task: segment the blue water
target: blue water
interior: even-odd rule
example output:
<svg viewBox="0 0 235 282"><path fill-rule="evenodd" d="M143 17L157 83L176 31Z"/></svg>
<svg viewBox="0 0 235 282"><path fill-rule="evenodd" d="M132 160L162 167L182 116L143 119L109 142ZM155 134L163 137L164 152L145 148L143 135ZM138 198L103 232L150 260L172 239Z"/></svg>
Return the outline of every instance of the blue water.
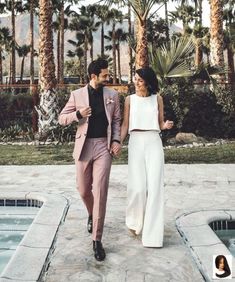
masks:
<svg viewBox="0 0 235 282"><path fill-rule="evenodd" d="M229 230L223 229L225 230L220 230L214 231L221 240L225 244L235 258L235 229L231 229Z"/></svg>
<svg viewBox="0 0 235 282"><path fill-rule="evenodd" d="M20 243L24 235L28 229L32 222L39 209L35 207L7 207L1 206L0 209L0 273L2 272L13 254Z"/></svg>

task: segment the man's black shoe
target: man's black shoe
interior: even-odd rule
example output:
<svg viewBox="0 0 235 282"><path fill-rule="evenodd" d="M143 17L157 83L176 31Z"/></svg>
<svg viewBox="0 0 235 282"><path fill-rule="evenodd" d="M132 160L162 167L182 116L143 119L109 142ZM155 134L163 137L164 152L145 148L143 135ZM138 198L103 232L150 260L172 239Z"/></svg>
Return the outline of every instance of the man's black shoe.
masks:
<svg viewBox="0 0 235 282"><path fill-rule="evenodd" d="M91 233L92 233L92 224L93 224L92 220L92 216L91 214L88 218L87 227L88 232Z"/></svg>
<svg viewBox="0 0 235 282"><path fill-rule="evenodd" d="M105 251L102 245L101 241L93 241L93 244L94 256L97 261L102 261L104 260L106 256Z"/></svg>

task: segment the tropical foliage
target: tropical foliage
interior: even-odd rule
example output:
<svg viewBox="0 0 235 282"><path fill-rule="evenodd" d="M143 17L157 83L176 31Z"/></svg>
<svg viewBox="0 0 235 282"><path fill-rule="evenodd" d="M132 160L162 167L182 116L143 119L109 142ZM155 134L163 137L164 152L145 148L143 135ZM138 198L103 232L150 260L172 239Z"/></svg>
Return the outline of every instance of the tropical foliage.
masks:
<svg viewBox="0 0 235 282"><path fill-rule="evenodd" d="M182 38L173 39L168 43L164 44L163 46L156 49L150 49L151 64L156 73L161 86L164 86L164 82L165 82L167 78L183 77L192 76L194 72L190 68L190 63L193 55L194 47L192 38L188 37L180 37Z"/></svg>
<svg viewBox="0 0 235 282"><path fill-rule="evenodd" d="M178 121L178 130L184 129L185 116L192 103L196 108L194 101L194 94L186 96L197 88L204 89L204 82L213 83L213 87L204 91L209 95L213 95L219 108L215 115L221 110L227 119L233 120L235 103L234 98L235 83L234 64L235 36L235 9L234 0L210 0L210 27L203 26L202 7L202 0L192 1L177 1L175 11L168 11L170 1L144 0L106 0L90 5L78 0L8 0L0 2L0 14L8 13L10 18L10 26L0 26L0 84L4 83L2 74L8 74L11 84L17 82L17 75L23 81L26 62L30 59L30 92L35 94L35 77L39 75L40 102L37 106L39 135L46 138L48 131L57 136L57 117L59 110L57 87L64 86L64 74L78 76L81 83L87 83L87 66L89 62L97 57L108 58L112 77L113 83L121 83L123 74L122 67L124 55L128 54L128 60L129 70L124 70L131 83L135 68L152 65L157 75L163 92L170 93L167 97L172 97L170 104L178 105L172 109ZM16 38L16 17L24 13L29 15L29 38L19 45ZM179 32L172 32L172 24L181 22L183 29ZM39 26L39 48L35 47L35 31ZM21 69L16 73L16 57L20 57ZM165 17L161 18L157 14L158 9L165 9ZM65 41L65 34L69 30L73 36ZM94 45L97 38L97 32L99 38L98 53ZM185 107L180 101L181 96L188 100ZM189 87L187 91L182 90L184 84ZM39 66L39 73L35 66L35 61ZM12 86L11 93L17 93ZM69 46L69 50L65 51L65 45ZM36 19L39 15L39 22L38 27ZM35 58L35 52L40 55ZM11 128L14 133L17 128ZM223 132L229 136L233 134Z"/></svg>

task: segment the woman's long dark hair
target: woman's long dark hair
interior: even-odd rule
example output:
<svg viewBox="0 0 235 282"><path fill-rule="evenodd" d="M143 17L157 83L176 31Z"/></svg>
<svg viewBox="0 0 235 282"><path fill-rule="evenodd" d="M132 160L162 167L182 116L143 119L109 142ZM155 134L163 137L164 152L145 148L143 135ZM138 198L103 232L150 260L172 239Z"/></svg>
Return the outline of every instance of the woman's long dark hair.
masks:
<svg viewBox="0 0 235 282"><path fill-rule="evenodd" d="M219 269L219 265L222 258L224 261L224 269L225 273L221 275L216 274L217 277L226 277L230 275L231 273L231 271L228 264L226 257L223 255L218 255L215 260L215 264L217 269ZM225 275L227 276L224 276Z"/></svg>
<svg viewBox="0 0 235 282"><path fill-rule="evenodd" d="M158 81L155 73L151 67L144 67L146 68L141 68L136 70L136 73L145 81L149 94L149 95L156 94L159 90Z"/></svg>

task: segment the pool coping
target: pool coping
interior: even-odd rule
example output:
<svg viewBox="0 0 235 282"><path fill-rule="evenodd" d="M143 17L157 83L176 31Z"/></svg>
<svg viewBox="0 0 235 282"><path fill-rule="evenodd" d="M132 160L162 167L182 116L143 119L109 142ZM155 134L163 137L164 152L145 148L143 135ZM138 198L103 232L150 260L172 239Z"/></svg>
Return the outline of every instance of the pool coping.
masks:
<svg viewBox="0 0 235 282"><path fill-rule="evenodd" d="M60 225L64 220L69 207L69 202L67 198L59 194L51 193L27 192L0 192L0 199L35 200L39 201L43 203L26 233L0 276L0 281L26 281L33 282L40 281L49 263L49 259L54 250L54 245L58 229Z"/></svg>
<svg viewBox="0 0 235 282"><path fill-rule="evenodd" d="M178 231L183 239L185 243L190 249L190 250L195 262L205 281L216 281L220 279L213 279L213 255L217 255L221 254L226 255L231 255L231 252L229 250L219 238L209 225L209 223L219 220L235 220L235 210L229 209L218 209L214 210L200 210L184 213L176 218L176 227ZM230 279L229 281L235 281L235 266L234 259L233 257L232 272L232 280Z"/></svg>

